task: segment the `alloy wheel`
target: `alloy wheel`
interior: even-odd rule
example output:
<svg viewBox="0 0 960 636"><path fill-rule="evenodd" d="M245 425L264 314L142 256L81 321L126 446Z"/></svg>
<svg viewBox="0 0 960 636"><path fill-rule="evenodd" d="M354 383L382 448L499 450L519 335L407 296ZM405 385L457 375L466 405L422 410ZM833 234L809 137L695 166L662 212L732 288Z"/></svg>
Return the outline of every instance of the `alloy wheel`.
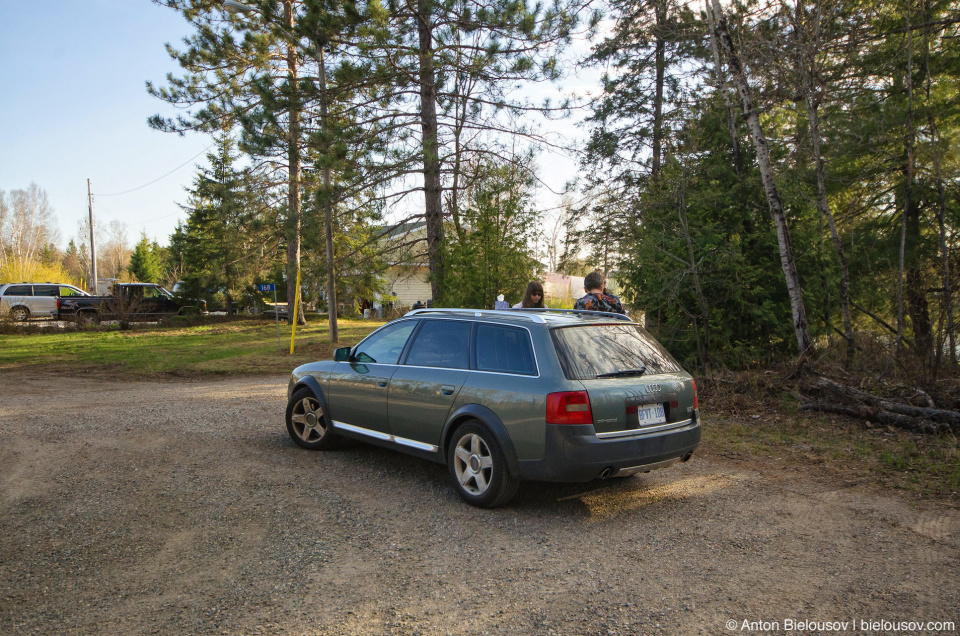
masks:
<svg viewBox="0 0 960 636"><path fill-rule="evenodd" d="M322 407L316 399L306 397L295 403L291 416L293 432L304 442L313 443L320 441L326 433L326 424Z"/></svg>
<svg viewBox="0 0 960 636"><path fill-rule="evenodd" d="M494 469L493 459L489 447L482 437L474 433L467 433L457 442L454 455L454 467L457 479L464 490L472 495L478 496L484 494L490 486Z"/></svg>

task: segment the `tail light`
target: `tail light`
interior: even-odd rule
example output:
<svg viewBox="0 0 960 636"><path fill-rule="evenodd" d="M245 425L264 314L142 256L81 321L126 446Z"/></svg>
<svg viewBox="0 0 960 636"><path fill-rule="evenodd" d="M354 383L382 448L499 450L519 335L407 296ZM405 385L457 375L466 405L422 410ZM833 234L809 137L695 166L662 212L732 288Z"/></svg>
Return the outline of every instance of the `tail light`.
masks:
<svg viewBox="0 0 960 636"><path fill-rule="evenodd" d="M592 412L588 395L586 391L577 391L573 392L560 392L548 394L546 404L546 424L569 424L573 425L586 424L593 424Z"/></svg>
<svg viewBox="0 0 960 636"><path fill-rule="evenodd" d="M57 296L56 303L56 309L59 313L61 306L61 299L58 297Z"/></svg>
<svg viewBox="0 0 960 636"><path fill-rule="evenodd" d="M693 408L696 409L698 408L698 397L697 388L695 380L692 380L693 388Z"/></svg>

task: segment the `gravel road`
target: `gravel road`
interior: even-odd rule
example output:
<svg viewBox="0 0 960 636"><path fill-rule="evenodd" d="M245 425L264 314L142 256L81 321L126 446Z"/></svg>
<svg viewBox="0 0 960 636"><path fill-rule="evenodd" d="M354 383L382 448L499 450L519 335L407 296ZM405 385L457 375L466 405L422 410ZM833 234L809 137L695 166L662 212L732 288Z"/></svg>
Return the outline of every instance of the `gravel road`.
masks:
<svg viewBox="0 0 960 636"><path fill-rule="evenodd" d="M637 477L576 485L525 484L511 506L487 512L458 501L443 467L359 443L333 453L312 453L293 446L282 424L286 378L270 377L206 381L129 382L8 370L0 374L0 634L505 634L671 634L778 633L787 633L788 621L814 621L795 633L828 633L827 621L854 621L859 634L864 621L952 621L960 627L960 512L944 506L911 504L896 494L826 480L805 468L785 472L704 453L683 465Z"/></svg>

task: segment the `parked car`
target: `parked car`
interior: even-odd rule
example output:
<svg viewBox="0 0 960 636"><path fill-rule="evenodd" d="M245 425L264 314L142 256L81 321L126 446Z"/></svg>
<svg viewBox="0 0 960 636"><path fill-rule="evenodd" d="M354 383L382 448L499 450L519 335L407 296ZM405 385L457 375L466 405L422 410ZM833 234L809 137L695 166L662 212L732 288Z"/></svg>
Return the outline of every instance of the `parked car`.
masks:
<svg viewBox="0 0 960 636"><path fill-rule="evenodd" d="M334 360L309 363L294 369L289 382L286 427L295 444L310 450L333 449L341 438L359 439L447 465L454 488L462 499L475 506L492 507L508 503L522 480L574 482L634 474L688 460L700 442L701 432L695 381L647 331L624 315L574 310L489 310L417 309L379 328L355 346L336 349Z"/></svg>
<svg viewBox="0 0 960 636"><path fill-rule="evenodd" d="M102 320L115 319L130 322L156 321L169 316L194 313L206 313L206 304L203 300L189 301L176 297L160 285L148 283L115 283L111 289L112 293L107 296L94 296L63 298L59 304L58 316L60 320L73 321L80 325L90 323L97 324Z"/></svg>
<svg viewBox="0 0 960 636"><path fill-rule="evenodd" d="M90 296L87 293L71 285L46 282L48 283L13 283L0 285L0 314L5 315L9 314L12 319L18 321L26 321L33 317L57 317L57 299L78 296Z"/></svg>

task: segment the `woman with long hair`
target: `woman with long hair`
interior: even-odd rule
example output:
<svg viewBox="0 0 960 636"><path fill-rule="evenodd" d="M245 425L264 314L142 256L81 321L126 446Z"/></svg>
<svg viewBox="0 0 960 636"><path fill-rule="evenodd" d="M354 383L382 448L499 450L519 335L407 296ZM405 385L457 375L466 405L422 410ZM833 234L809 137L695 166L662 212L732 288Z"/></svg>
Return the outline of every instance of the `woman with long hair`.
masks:
<svg viewBox="0 0 960 636"><path fill-rule="evenodd" d="M547 308L544 302L544 292L542 284L537 281L531 281L527 287L525 293L521 302L514 305L512 309L531 308Z"/></svg>

